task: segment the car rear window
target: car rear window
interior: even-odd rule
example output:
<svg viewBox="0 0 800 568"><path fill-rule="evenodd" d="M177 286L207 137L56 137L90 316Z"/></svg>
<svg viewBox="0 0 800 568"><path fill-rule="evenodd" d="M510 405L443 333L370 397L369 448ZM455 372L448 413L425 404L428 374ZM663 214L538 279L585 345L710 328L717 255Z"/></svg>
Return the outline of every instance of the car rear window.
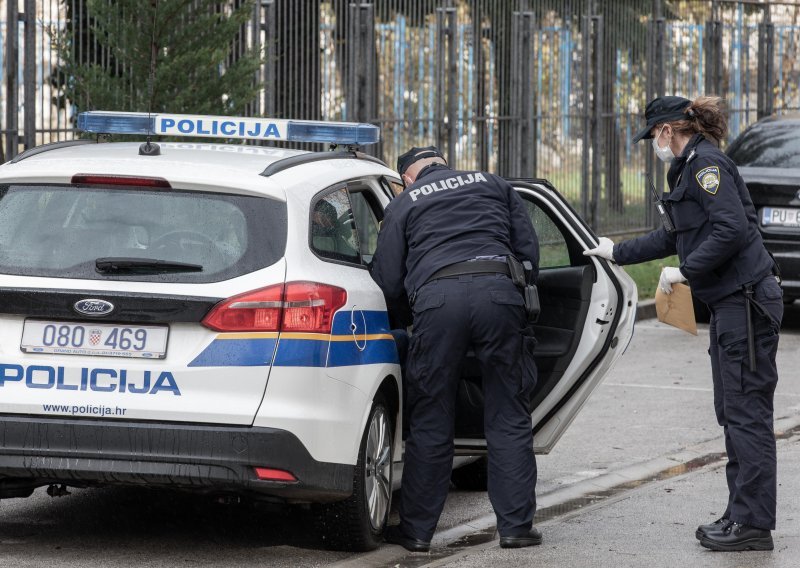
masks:
<svg viewBox="0 0 800 568"><path fill-rule="evenodd" d="M741 137L732 144L728 152L730 157L738 166L755 167L800 168L800 126L796 123L762 125L744 132Z"/></svg>
<svg viewBox="0 0 800 568"><path fill-rule="evenodd" d="M216 282L251 272L273 264L284 255L287 227L285 203L270 198L190 191L66 185L13 185L0 185L0 273L31 276L104 280L112 279L169 282ZM134 259L134 265L145 264L151 260L196 265L189 271L171 269L161 270L140 267L135 270L99 271L96 262L99 258Z"/></svg>

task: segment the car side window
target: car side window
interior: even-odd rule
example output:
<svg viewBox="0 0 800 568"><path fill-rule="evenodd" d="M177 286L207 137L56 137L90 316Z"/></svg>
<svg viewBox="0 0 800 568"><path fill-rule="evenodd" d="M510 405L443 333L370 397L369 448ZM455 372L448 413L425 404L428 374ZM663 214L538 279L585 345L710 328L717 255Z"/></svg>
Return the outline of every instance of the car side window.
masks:
<svg viewBox="0 0 800 568"><path fill-rule="evenodd" d="M362 260L365 264L371 261L376 249L379 229L379 219L376 213L381 210L375 198L368 189L362 189L360 190L351 190L350 195L350 199L352 207L359 239L361 256Z"/></svg>
<svg viewBox="0 0 800 568"><path fill-rule="evenodd" d="M540 269L569 266L571 265L569 249L565 238L560 229L544 210L528 199L524 199L528 213L538 237L540 248Z"/></svg>
<svg viewBox="0 0 800 568"><path fill-rule="evenodd" d="M359 251L359 240L355 225L353 211L346 187L341 187L319 197L311 206L310 239L311 248L320 256L334 260L356 263L361 263Z"/></svg>

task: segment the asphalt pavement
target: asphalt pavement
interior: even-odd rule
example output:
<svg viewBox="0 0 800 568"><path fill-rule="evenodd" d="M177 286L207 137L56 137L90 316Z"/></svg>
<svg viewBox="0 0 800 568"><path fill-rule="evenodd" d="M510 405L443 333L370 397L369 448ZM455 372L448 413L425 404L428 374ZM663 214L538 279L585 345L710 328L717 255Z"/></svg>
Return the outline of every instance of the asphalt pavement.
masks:
<svg viewBox="0 0 800 568"><path fill-rule="evenodd" d="M778 436L779 490L778 526L774 534L776 548L771 552L715 553L700 546L693 535L697 525L717 519L723 511L727 494L724 472L724 446L721 429L715 421L708 354L708 329L701 324L697 338L653 320L639 321L631 345L612 372L598 388L550 455L539 457L539 509L536 520L545 537L542 546L518 550L499 549L490 507L485 506L486 514L465 523L459 517L464 508L474 512L481 507L461 505L470 501L470 493L452 491L430 554L407 554L396 546L334 564L339 568L363 566L483 568L487 566L643 567L680 566L700 567L800 567L800 383L794 373L800 363L800 302L788 308L778 354L780 379L775 398L776 432Z"/></svg>
<svg viewBox="0 0 800 568"><path fill-rule="evenodd" d="M632 567L689 566L693 567L800 566L800 385L795 371L800 365L800 301L788 310L778 355L780 378L775 401L779 443L779 506L773 553L716 553L702 549L693 536L696 525L715 519L721 513L726 493L721 457L724 448L713 410L706 326L694 337L652 320L637 322L634 337L624 356L592 395L550 455L538 456L539 472L537 524L545 534L543 546L519 550L500 550L487 493L451 490L430 554L408 554L401 547L386 545L373 553L359 554L326 551L310 527L308 515L300 509L211 503L195 496L135 489L72 490L72 495L50 499L41 488L31 498L3 500L0 504L0 566L6 568L51 566L84 568L201 566L206 567L379 567L442 566L483 568L487 566Z"/></svg>

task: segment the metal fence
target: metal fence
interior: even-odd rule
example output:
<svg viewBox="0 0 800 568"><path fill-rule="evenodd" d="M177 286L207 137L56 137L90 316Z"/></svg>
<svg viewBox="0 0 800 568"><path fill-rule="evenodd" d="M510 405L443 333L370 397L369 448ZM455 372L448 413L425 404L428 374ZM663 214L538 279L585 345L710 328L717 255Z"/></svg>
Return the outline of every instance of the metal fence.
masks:
<svg viewBox="0 0 800 568"><path fill-rule="evenodd" d="M232 57L245 45L261 47L265 59L257 80L262 87L250 113L276 117L312 118L373 122L382 128L382 143L372 151L391 164L408 146L438 144L456 167L488 169L505 175L549 178L595 228L604 233L641 231L654 224L643 174L652 171L663 184L663 168L646 145L629 143L641 124L645 102L659 94L676 94L692 98L702 94L719 94L727 100L732 138L761 116L800 109L800 2L741 0L417 0L257 0L250 23L232 43ZM62 101L54 78L59 62L51 40L54 30L67 30L85 42L87 22L73 17L83 11L85 0L0 0L0 57L3 73L0 125L0 162L35 144L74 137L73 120L81 101ZM220 0L221 5L239 6L242 0Z"/></svg>

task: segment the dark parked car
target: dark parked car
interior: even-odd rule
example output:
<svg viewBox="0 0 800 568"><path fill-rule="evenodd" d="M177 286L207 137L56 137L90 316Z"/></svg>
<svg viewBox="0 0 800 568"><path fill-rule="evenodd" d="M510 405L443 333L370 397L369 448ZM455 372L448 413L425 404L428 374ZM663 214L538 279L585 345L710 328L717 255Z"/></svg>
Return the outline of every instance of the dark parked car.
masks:
<svg viewBox="0 0 800 568"><path fill-rule="evenodd" d="M800 297L800 114L787 114L762 119L745 130L730 146L727 153L738 166L741 174L747 185L759 216L759 226L766 246L776 259L781 271L785 302L789 303Z"/></svg>

